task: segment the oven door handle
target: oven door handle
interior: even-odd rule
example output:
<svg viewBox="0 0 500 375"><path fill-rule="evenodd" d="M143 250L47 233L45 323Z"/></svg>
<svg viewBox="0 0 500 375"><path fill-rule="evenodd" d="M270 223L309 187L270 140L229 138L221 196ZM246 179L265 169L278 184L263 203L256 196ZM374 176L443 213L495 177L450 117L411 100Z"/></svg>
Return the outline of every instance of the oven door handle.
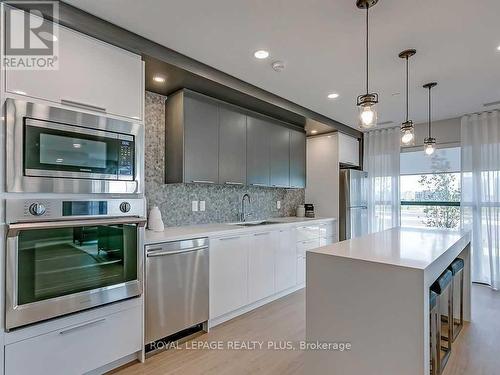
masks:
<svg viewBox="0 0 500 375"><path fill-rule="evenodd" d="M142 217L136 217L134 218L129 217L125 218L113 218L97 219L79 220L57 221L37 222L19 223L8 225L7 237L16 237L20 231L26 230L47 229L62 228L82 226L110 225L123 224L136 224L140 227L144 227L147 220Z"/></svg>

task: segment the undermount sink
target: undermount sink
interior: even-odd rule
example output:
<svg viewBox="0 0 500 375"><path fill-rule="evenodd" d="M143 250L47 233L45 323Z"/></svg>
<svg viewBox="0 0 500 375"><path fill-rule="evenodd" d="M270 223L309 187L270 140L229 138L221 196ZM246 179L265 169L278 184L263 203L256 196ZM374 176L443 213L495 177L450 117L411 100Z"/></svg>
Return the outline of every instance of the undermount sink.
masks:
<svg viewBox="0 0 500 375"><path fill-rule="evenodd" d="M261 221L245 222L244 222L232 224L234 225L248 227L264 225L279 224L282 222L274 221L270 221L265 220Z"/></svg>

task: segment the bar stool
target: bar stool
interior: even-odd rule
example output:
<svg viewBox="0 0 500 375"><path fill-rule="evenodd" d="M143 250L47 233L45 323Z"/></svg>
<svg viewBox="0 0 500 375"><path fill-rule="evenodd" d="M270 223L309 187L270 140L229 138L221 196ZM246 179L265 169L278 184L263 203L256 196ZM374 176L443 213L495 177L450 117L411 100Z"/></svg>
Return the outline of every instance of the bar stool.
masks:
<svg viewBox="0 0 500 375"><path fill-rule="evenodd" d="M431 290L429 294L429 300L430 322L430 355L431 359L430 363L431 371L431 375L438 375L437 369L440 367L440 321L439 316L440 318L438 299L438 295Z"/></svg>
<svg viewBox="0 0 500 375"><path fill-rule="evenodd" d="M452 316L451 314L453 324L452 325L452 337L454 342L463 326L463 306L464 284L464 276L463 272L464 268L464 261L460 258L456 258L451 264L448 268L452 273L453 277L452 284ZM459 278L460 293L459 291L459 317L458 322L455 318L455 292L456 282Z"/></svg>
<svg viewBox="0 0 500 375"><path fill-rule="evenodd" d="M438 296L438 303L439 322L446 322L447 335L445 336L442 331L443 325L439 324L437 337L438 343L437 348L440 348L437 354L438 362L437 360L438 365L436 369L436 374L442 374L451 353L452 345L452 321L453 323L452 314L452 288L451 283L453 279L452 271L447 270L441 274L431 287L431 291L434 291ZM441 310L441 306L446 306L441 303L442 299L446 297L447 307L448 307L446 316L442 316ZM448 342L446 346L442 346L442 341ZM442 358L441 356L441 352L445 352Z"/></svg>

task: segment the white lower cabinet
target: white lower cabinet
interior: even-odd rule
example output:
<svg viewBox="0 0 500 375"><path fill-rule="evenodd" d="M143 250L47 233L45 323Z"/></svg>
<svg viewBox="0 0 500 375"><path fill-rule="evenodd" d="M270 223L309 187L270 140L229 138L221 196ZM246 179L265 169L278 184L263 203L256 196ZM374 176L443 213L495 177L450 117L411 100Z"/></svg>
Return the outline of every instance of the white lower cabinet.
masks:
<svg viewBox="0 0 500 375"><path fill-rule="evenodd" d="M275 277L274 254L278 244L278 232L274 231L255 233L250 237L248 274L249 286L249 302L251 303L272 295L275 291Z"/></svg>
<svg viewBox="0 0 500 375"><path fill-rule="evenodd" d="M290 288L296 285L297 281L297 271L295 230L291 228L279 230L278 247L277 245L275 252L275 279L276 293Z"/></svg>
<svg viewBox="0 0 500 375"><path fill-rule="evenodd" d="M215 325L231 318L273 299L273 296L282 296L284 291L302 287L305 283L306 251L317 248L337 241L335 236L334 221L318 221L297 226L293 225L283 226L265 231L230 236L210 238L210 319Z"/></svg>
<svg viewBox="0 0 500 375"><path fill-rule="evenodd" d="M326 246L334 243L335 241L334 237L321 237L319 241L319 246Z"/></svg>
<svg viewBox="0 0 500 375"><path fill-rule="evenodd" d="M237 309L248 303L248 248L249 236L232 236L212 239L210 241L210 319L215 318Z"/></svg>
<svg viewBox="0 0 500 375"><path fill-rule="evenodd" d="M306 259L305 254L301 256L297 257L297 284L300 285L305 283L306 271Z"/></svg>
<svg viewBox="0 0 500 375"><path fill-rule="evenodd" d="M140 305L136 307L60 329L14 343L5 346L5 374L26 375L39 374L62 375L81 374L96 369L130 354L141 350L142 344L142 309Z"/></svg>

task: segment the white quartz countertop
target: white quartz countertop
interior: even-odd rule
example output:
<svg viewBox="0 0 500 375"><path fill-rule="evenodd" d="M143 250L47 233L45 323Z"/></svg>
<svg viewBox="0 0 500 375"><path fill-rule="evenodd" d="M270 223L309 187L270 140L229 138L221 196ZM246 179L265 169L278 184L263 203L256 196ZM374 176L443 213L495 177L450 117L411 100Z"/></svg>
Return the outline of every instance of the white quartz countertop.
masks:
<svg viewBox="0 0 500 375"><path fill-rule="evenodd" d="M210 224L170 227L166 227L164 231L160 232L156 232L148 230L145 231L145 245L200 237L210 237L221 236L230 233L250 233L258 231L265 231L282 226L306 224L323 221L337 220L334 218L319 218L279 217L265 220L277 222L277 224L266 225L247 227L236 225L229 223Z"/></svg>
<svg viewBox="0 0 500 375"><path fill-rule="evenodd" d="M405 228L396 227L391 229L340 242L308 251L308 253L328 255L356 260L373 262L405 267L424 270L435 262L449 250L455 246L462 247L471 240L469 231L450 230Z"/></svg>

